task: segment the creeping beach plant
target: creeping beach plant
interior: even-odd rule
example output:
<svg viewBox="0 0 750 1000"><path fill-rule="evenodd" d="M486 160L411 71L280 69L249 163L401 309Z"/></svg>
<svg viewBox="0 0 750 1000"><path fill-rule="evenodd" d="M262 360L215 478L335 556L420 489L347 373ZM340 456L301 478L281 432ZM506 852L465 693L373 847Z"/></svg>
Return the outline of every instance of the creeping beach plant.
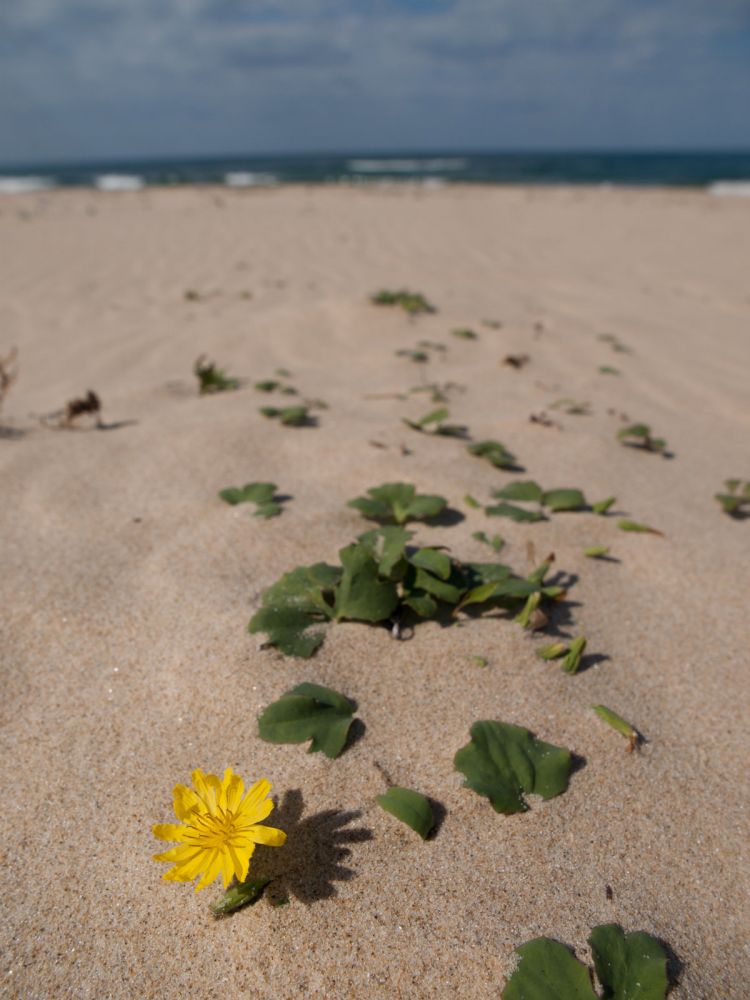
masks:
<svg viewBox="0 0 750 1000"><path fill-rule="evenodd" d="M274 803L268 796L272 786L266 779L255 782L243 797L245 789L243 780L228 767L222 778L196 770L192 774L193 789L181 784L175 786L173 794L174 811L181 824L158 824L153 827L153 835L161 840L178 842L178 846L153 856L153 860L174 863L172 867L162 876L165 880L187 882L202 876L196 887L196 892L206 887L221 874L225 889L234 876L241 883L247 878L251 857L257 844L279 847L286 842L286 832L260 824L274 808Z"/></svg>

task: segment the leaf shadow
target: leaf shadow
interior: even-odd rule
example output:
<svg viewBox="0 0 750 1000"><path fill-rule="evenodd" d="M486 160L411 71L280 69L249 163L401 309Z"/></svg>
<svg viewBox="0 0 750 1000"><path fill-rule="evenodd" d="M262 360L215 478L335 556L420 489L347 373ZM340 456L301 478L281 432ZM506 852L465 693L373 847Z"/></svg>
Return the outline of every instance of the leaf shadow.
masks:
<svg viewBox="0 0 750 1000"><path fill-rule="evenodd" d="M289 789L274 815L274 824L287 833L287 842L281 850L265 853L253 867L254 877L269 877L273 880L265 893L271 905L278 905L291 895L306 906L338 895L337 882L349 882L356 877L356 871L345 863L352 853L352 846L373 840L373 831L368 828L350 826L363 814L358 810L329 809L304 817L304 802L301 789Z"/></svg>
<svg viewBox="0 0 750 1000"><path fill-rule="evenodd" d="M108 423L102 422L97 423L96 428L97 430L106 431L111 431L121 429L127 427L138 425L139 421L135 419L127 419Z"/></svg>
<svg viewBox="0 0 750 1000"><path fill-rule="evenodd" d="M441 802L429 796L427 796L434 820L433 825L425 840L431 841L436 838L447 816L447 809Z"/></svg>
<svg viewBox="0 0 750 1000"><path fill-rule="evenodd" d="M611 657L607 654L599 653L593 653L591 654L585 655L581 658L577 673L582 673L600 663L604 662L611 661Z"/></svg>
<svg viewBox="0 0 750 1000"><path fill-rule="evenodd" d="M28 431L10 426L0 425L0 440L19 440L28 434Z"/></svg>
<svg viewBox="0 0 750 1000"><path fill-rule="evenodd" d="M668 988L667 993L671 992L673 988L679 985L684 968L684 963L669 943L658 937L657 940L667 955L667 972Z"/></svg>
<svg viewBox="0 0 750 1000"><path fill-rule="evenodd" d="M431 527L449 527L457 525L465 520L465 515L459 511L450 507L446 507L441 513L424 521L424 523Z"/></svg>

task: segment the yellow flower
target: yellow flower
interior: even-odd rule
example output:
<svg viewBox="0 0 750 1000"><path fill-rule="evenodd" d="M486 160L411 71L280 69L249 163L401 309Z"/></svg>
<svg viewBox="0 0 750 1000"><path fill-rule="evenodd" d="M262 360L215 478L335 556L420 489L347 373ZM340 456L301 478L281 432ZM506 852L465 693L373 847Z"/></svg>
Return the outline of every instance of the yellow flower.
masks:
<svg viewBox="0 0 750 1000"><path fill-rule="evenodd" d="M272 786L267 780L258 780L243 798L244 782L228 768L222 781L215 775L196 770L192 775L194 790L178 783L173 792L175 814L182 824L160 824L153 827L153 835L163 841L178 841L178 846L153 856L153 860L174 863L174 867L163 875L163 879L182 882L190 881L202 874L195 891L205 888L221 874L225 889L234 875L241 883L247 878L250 860L256 845L281 846L286 842L286 832L260 824L274 808L274 802L267 798Z"/></svg>

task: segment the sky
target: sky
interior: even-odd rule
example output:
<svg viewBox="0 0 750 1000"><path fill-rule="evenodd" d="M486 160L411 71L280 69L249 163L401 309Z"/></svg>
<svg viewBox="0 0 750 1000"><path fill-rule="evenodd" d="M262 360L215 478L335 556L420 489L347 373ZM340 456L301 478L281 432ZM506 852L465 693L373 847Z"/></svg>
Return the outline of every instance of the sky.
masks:
<svg viewBox="0 0 750 1000"><path fill-rule="evenodd" d="M750 149L750 0L196 0L0 0L0 164L235 153L579 149Z"/></svg>

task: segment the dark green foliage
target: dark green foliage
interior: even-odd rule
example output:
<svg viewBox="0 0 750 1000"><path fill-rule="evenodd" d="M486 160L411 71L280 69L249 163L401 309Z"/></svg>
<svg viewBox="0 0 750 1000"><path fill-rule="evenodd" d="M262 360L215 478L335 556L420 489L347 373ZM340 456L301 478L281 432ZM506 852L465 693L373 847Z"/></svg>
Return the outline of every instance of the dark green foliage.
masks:
<svg viewBox="0 0 750 1000"><path fill-rule="evenodd" d="M494 466L501 469L513 469L517 468L517 463L516 458L502 443L492 440L487 440L479 442L473 443L467 446L469 453L475 456L486 459Z"/></svg>
<svg viewBox="0 0 750 1000"><path fill-rule="evenodd" d="M385 810L415 831L422 839L426 839L434 825L435 820L429 800L423 795L411 789L394 786L388 789L385 793L376 797L378 804Z"/></svg>
<svg viewBox="0 0 750 1000"><path fill-rule="evenodd" d="M667 449L667 444L664 439L653 437L650 426L642 423L634 424L622 429L617 433L617 437L620 442L627 445L651 452L658 453L665 453Z"/></svg>
<svg viewBox="0 0 750 1000"><path fill-rule="evenodd" d="M376 305L399 306L408 314L413 316L422 313L436 313L436 309L422 294L409 291L405 289L394 291L382 290L371 297L371 301Z"/></svg>
<svg viewBox="0 0 750 1000"><path fill-rule="evenodd" d="M258 719L260 737L269 743L299 743L311 740L308 752L320 752L332 759L337 757L344 748L353 719L353 707L347 698L332 690L316 684L302 683L284 694L281 698L267 707Z"/></svg>
<svg viewBox="0 0 750 1000"><path fill-rule="evenodd" d="M539 741L525 728L495 721L478 721L470 728L471 741L457 752L454 759L455 768L466 776L464 785L489 799L496 812L511 814L528 810L523 794L537 794L548 800L566 791L572 760L569 750Z"/></svg>
<svg viewBox="0 0 750 1000"><path fill-rule="evenodd" d="M323 640L322 625L343 620L388 624L398 635L399 624L405 616L433 618L451 613L454 617L465 607L473 605L516 607L536 592L540 599L554 600L560 597L561 587L543 585L543 574L537 573L527 580L515 576L510 567L497 563L462 563L439 549L431 547L415 548L407 545L413 534L398 524L364 532L354 543L340 550L341 567L321 563L296 569L286 574L263 594L262 606L251 619L248 631L266 633L268 644L288 655L309 658Z"/></svg>
<svg viewBox="0 0 750 1000"><path fill-rule="evenodd" d="M664 1000L668 991L667 958L665 950L655 938L643 931L626 934L617 924L595 926L589 937L596 973L602 988L601 998L592 988L590 971L561 942L548 938L536 938L516 948L519 959L517 967L502 993L502 1000Z"/></svg>
<svg viewBox="0 0 750 1000"><path fill-rule="evenodd" d="M485 508L485 512L487 516L495 516L506 517L517 522L526 522L531 523L541 521L546 519L542 511L536 510L529 510L507 503L496 504Z"/></svg>
<svg viewBox="0 0 750 1000"><path fill-rule="evenodd" d="M279 515L282 510L280 503L274 500L277 488L275 483L249 483L240 488L232 487L220 491L218 495L226 503L233 505L249 502L256 504L255 516L267 518Z"/></svg>
<svg viewBox="0 0 750 1000"><path fill-rule="evenodd" d="M589 970L576 959L569 949L557 941L547 938L538 938L527 942L516 949L519 960L516 969L503 990L502 1000L598 1000L592 987Z"/></svg>
<svg viewBox="0 0 750 1000"><path fill-rule="evenodd" d="M644 932L625 933L617 924L595 926L589 938L589 943L592 949L596 974L603 988L602 1000L663 1000L668 990L667 957L664 949L656 939Z"/></svg>
<svg viewBox="0 0 750 1000"><path fill-rule="evenodd" d="M229 376L222 370L217 368L214 362L210 361L202 354L194 364L194 372L199 382L199 391L201 395L235 390L240 387L240 380Z"/></svg>
<svg viewBox="0 0 750 1000"><path fill-rule="evenodd" d="M445 498L434 495L417 495L415 486L405 483L391 483L368 489L367 496L354 498L346 505L357 509L368 519L385 523L392 522L400 525L412 521L428 519L440 514L447 506Z"/></svg>
<svg viewBox="0 0 750 1000"><path fill-rule="evenodd" d="M721 505L724 512L736 518L743 517L750 508L750 481L743 481L736 479L730 479L725 481L724 485L727 492L715 494L715 498Z"/></svg>
<svg viewBox="0 0 750 1000"><path fill-rule="evenodd" d="M283 425L297 427L311 425L313 421L310 417L308 407L306 406L294 406L284 408L268 407L264 407L260 409L261 414L268 418L278 418Z"/></svg>
<svg viewBox="0 0 750 1000"><path fill-rule="evenodd" d="M441 436L460 437L465 437L467 429L463 426L444 423L445 419L450 416L449 410L445 407L430 412L415 422L405 419L404 423L412 429L424 433L429 433Z"/></svg>

